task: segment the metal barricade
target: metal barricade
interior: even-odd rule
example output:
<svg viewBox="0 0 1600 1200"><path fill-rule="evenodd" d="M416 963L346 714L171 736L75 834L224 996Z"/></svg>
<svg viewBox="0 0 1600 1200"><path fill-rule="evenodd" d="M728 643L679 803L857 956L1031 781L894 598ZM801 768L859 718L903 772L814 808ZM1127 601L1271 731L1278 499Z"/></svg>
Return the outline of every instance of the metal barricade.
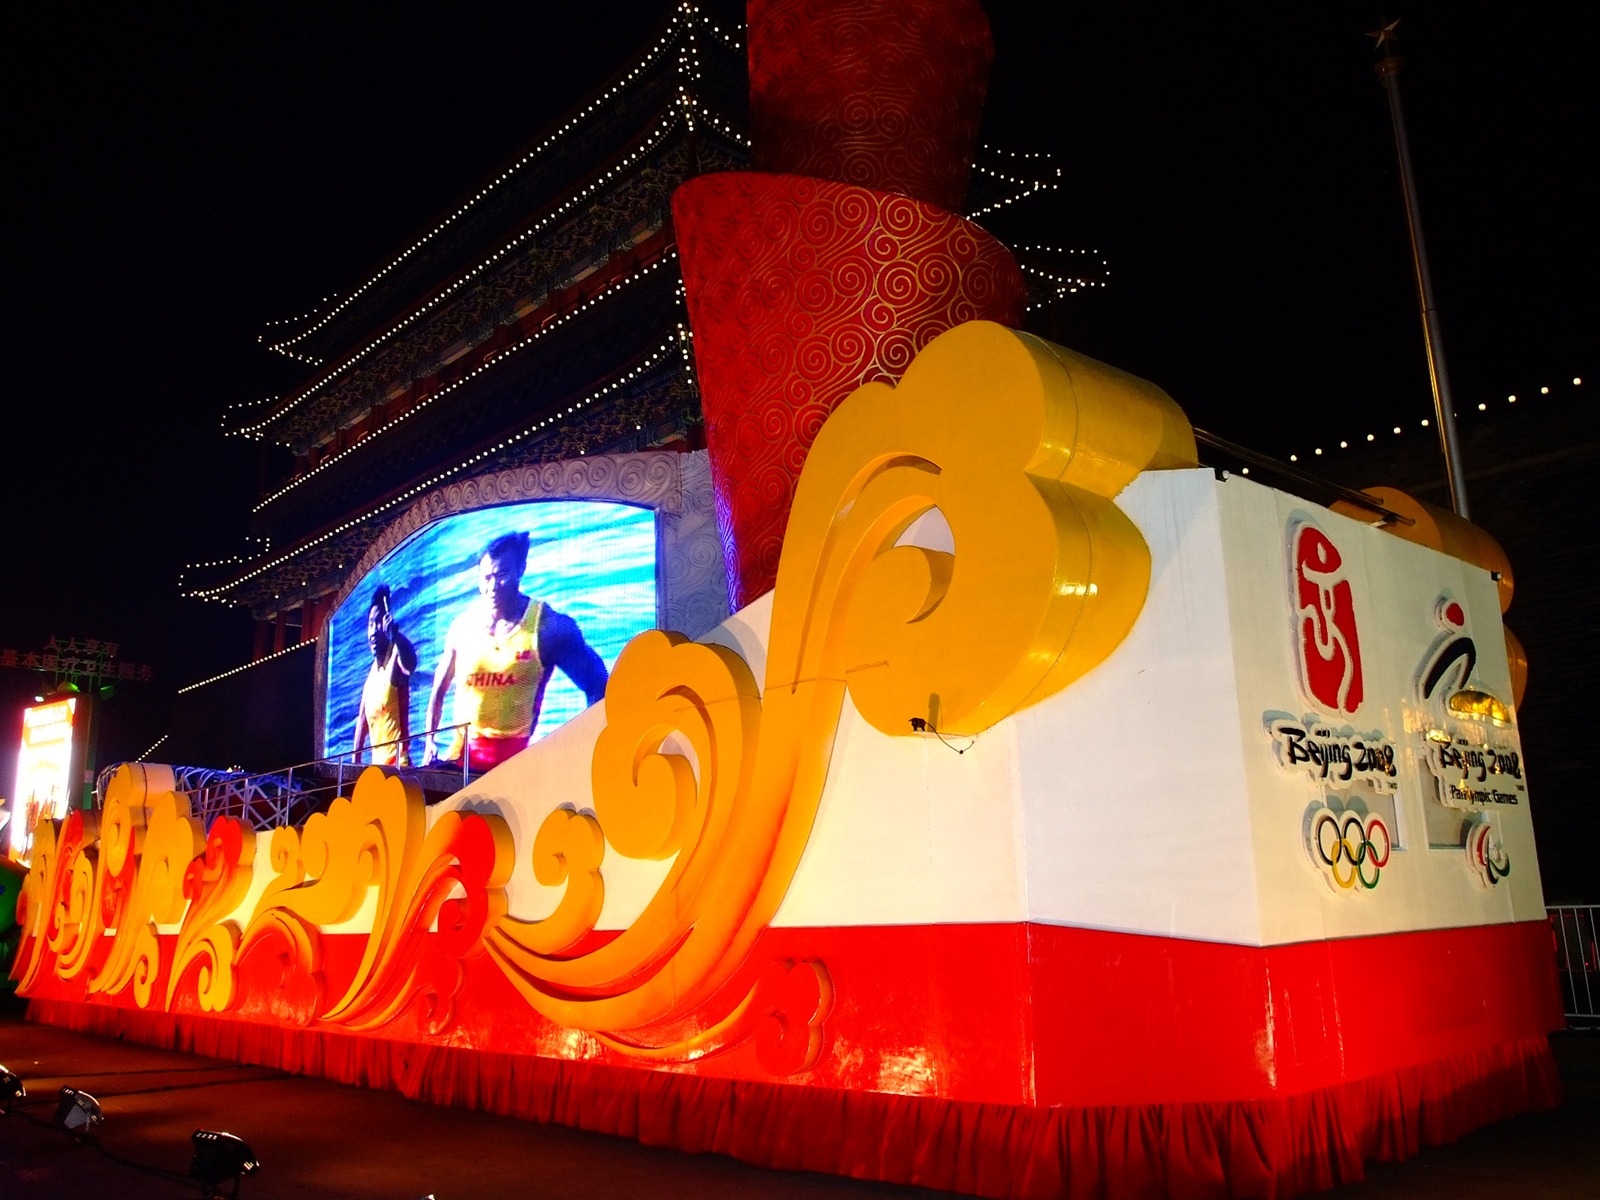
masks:
<svg viewBox="0 0 1600 1200"><path fill-rule="evenodd" d="M1600 905L1564 905L1546 907L1551 926L1563 996L1564 1012L1570 1028L1600 1028L1600 935Z"/></svg>

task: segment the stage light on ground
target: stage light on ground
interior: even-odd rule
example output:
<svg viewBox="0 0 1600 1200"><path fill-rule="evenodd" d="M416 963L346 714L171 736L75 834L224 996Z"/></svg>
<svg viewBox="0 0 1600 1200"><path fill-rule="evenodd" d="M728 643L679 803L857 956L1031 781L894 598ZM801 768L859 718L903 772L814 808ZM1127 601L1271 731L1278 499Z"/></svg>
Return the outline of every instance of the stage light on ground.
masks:
<svg viewBox="0 0 1600 1200"><path fill-rule="evenodd" d="M231 1181L232 1187L228 1196L237 1197L242 1177L253 1173L260 1165L254 1153L243 1140L230 1133L198 1129L190 1138L195 1152L189 1168L189 1176L201 1185L202 1195L209 1197L217 1194L217 1186Z"/></svg>
<svg viewBox="0 0 1600 1200"><path fill-rule="evenodd" d="M26 1087L21 1078L0 1064L0 1111L9 1116L15 1101L26 1098Z"/></svg>
<svg viewBox="0 0 1600 1200"><path fill-rule="evenodd" d="M70 1087L62 1087L53 1119L54 1124L65 1131L74 1140L87 1140L91 1131L104 1120L98 1101L89 1093Z"/></svg>

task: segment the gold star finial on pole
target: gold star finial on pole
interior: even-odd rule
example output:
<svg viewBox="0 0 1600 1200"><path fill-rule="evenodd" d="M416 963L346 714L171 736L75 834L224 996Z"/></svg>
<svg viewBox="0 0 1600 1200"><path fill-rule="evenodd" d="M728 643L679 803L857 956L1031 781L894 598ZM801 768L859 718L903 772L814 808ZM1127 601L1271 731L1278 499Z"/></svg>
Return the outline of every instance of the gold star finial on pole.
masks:
<svg viewBox="0 0 1600 1200"><path fill-rule="evenodd" d="M1379 29L1368 32L1367 36L1375 41L1374 49L1386 57L1392 54L1394 45L1398 40L1396 31L1401 19L1397 18L1384 22L1380 17L1381 24Z"/></svg>

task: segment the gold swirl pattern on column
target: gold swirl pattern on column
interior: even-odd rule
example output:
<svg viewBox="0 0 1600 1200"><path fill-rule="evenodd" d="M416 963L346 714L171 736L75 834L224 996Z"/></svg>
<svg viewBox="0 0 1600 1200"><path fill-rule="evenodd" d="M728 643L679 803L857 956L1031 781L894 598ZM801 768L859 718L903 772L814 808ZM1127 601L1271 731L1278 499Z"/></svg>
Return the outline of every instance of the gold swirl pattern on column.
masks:
<svg viewBox="0 0 1600 1200"><path fill-rule="evenodd" d="M171 769L125 764L116 770L107 786L99 840L98 889L105 926L115 930L107 957L86 987L89 994L114 995L132 984L136 1003L147 1008L160 964L160 949L155 926L180 921L187 902L181 885L189 865L206 843L201 823L191 816L188 797L173 790ZM131 886L119 886L132 873Z"/></svg>
<svg viewBox="0 0 1600 1200"><path fill-rule="evenodd" d="M171 1009L181 981L192 964L200 963L195 989L202 1012L224 1012L233 1007L236 998L235 966L240 944L240 920L234 916L250 890L257 831L237 819L222 816L208 830L203 855L190 862L183 879L183 893L189 904L176 944L166 992L166 1008Z"/></svg>
<svg viewBox="0 0 1600 1200"><path fill-rule="evenodd" d="M694 1013L737 972L786 893L812 829L847 688L864 718L885 733L909 733L908 717L921 716L943 732L975 733L1064 687L1112 653L1142 610L1150 569L1149 548L1113 499L1142 469L1195 465L1193 433L1175 404L1157 388L1058 347L988 322L970 322L936 338L913 361L898 386L870 383L848 396L820 431L800 478L777 576L765 682L759 700L747 665L729 650L651 631L630 642L612 674L592 767L595 814L613 849L627 858L675 859L671 871L638 920L607 944L565 958L535 944L528 924L503 918L489 935L490 953L532 1007L560 1024L609 1035L605 1044L650 1057L706 1054L728 1023L740 1023L754 990L725 1019L698 1034L649 1035ZM953 532L955 554L897 544L914 521L937 508ZM600 857L597 849L566 873L588 890ZM820 983L807 1026L827 1009L826 987ZM810 1060L817 1044L809 1032L794 1061Z"/></svg>

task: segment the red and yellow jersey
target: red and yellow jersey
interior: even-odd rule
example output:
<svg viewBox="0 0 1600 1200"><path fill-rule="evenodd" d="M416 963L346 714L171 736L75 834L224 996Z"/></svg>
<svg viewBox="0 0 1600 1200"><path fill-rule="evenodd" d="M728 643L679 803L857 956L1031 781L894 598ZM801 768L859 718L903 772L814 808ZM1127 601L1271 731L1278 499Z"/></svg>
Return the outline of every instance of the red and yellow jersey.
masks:
<svg viewBox="0 0 1600 1200"><path fill-rule="evenodd" d="M535 725L552 665L542 662L539 652L539 631L545 608L543 602L530 600L522 618L509 632L497 633L484 626L480 612L469 612L455 620L448 637L455 654L455 685L453 721L469 723L471 735L499 738L528 738Z"/></svg>
<svg viewBox="0 0 1600 1200"><path fill-rule="evenodd" d="M367 744L372 746L372 762L379 764L394 765L405 747L397 743L404 735L398 718L399 688L408 686L408 677L401 673L397 681L396 660L399 654L398 647L392 647L385 663L375 663L368 673L363 688L361 703L367 726Z"/></svg>

